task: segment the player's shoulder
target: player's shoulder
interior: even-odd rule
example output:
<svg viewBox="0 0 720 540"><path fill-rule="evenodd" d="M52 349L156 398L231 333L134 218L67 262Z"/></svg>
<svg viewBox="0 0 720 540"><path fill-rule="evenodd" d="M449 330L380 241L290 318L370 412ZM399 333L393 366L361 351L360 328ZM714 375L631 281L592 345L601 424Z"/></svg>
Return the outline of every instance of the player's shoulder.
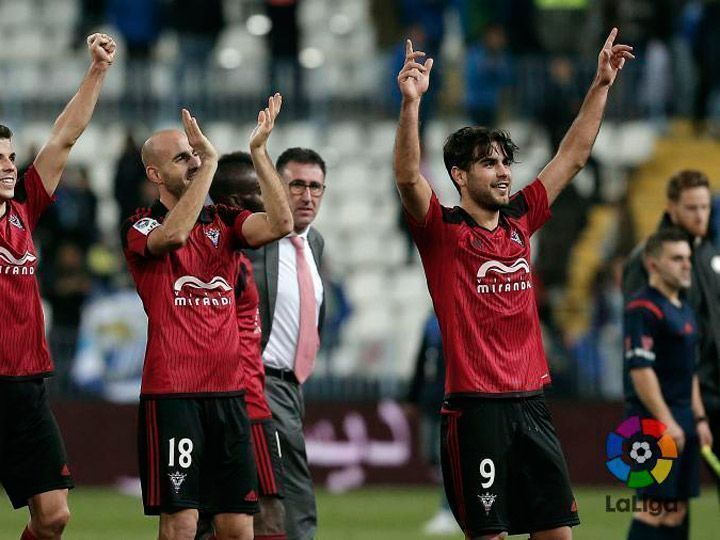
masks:
<svg viewBox="0 0 720 540"><path fill-rule="evenodd" d="M511 196L509 205L501 209L501 213L508 218L520 219L530 211L530 207L533 203L538 198L539 194L538 190L544 190L543 186L538 178Z"/></svg>
<svg viewBox="0 0 720 540"><path fill-rule="evenodd" d="M124 219L121 230L126 231L131 227L142 228L158 222L161 218L154 213L152 207L140 207L135 209L133 213Z"/></svg>
<svg viewBox="0 0 720 540"><path fill-rule="evenodd" d="M133 229L146 236L154 229L160 225L164 216L164 212L159 211L156 205L148 207L139 207L129 216L123 222L120 229L121 239L124 247L126 246L128 233Z"/></svg>
<svg viewBox="0 0 720 540"><path fill-rule="evenodd" d="M625 307L625 311L629 313L641 313L649 315L658 320L664 319L665 315L663 307L664 302L650 288L644 288L644 289L635 294L628 302Z"/></svg>
<svg viewBox="0 0 720 540"><path fill-rule="evenodd" d="M232 226L239 215L244 214L250 215L252 213L242 208L223 204L213 204L204 207L201 213L201 221L210 221L218 219L228 226Z"/></svg>

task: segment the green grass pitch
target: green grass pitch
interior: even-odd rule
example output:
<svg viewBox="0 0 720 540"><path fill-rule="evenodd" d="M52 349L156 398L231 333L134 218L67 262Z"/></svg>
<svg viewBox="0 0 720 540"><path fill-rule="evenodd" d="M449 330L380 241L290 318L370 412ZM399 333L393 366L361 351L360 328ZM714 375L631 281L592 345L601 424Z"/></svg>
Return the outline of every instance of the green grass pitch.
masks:
<svg viewBox="0 0 720 540"><path fill-rule="evenodd" d="M320 523L318 540L404 540L430 538L421 534L422 525L436 510L438 491L431 488L375 488L360 490L340 495L332 495L322 491L318 495ZM142 516L140 499L121 495L109 488L81 488L72 491L70 500L73 517L64 537L70 540L118 540L151 539L156 537L157 519ZM583 524L575 530L574 538L581 540L621 540L625 537L631 514L605 512L607 494L615 500L619 497L626 497L632 492L615 488L577 488L576 493L580 514ZM702 497L692 502L692 540L715 540L720 530L720 508L713 488L705 487ZM5 506L0 512L0 539L17 540L26 520L27 510L13 512L6 497ZM461 535L443 537L453 540L462 540Z"/></svg>

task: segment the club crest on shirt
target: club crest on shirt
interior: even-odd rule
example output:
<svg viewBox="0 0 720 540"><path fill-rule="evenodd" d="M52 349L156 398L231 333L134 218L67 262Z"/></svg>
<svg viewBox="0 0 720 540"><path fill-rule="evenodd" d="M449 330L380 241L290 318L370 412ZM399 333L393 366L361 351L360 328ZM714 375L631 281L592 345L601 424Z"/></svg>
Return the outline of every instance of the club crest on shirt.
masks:
<svg viewBox="0 0 720 540"><path fill-rule="evenodd" d="M497 496L496 494L492 494L487 492L478 496L481 502L485 511L486 515L490 515L489 514Z"/></svg>
<svg viewBox="0 0 720 540"><path fill-rule="evenodd" d="M167 473L170 479L175 493L178 494L185 479L187 475L186 473L175 472L171 473Z"/></svg>
<svg viewBox="0 0 720 540"><path fill-rule="evenodd" d="M25 229L22 223L19 218L16 214L13 214L9 216L9 223L19 229L24 231Z"/></svg>
<svg viewBox="0 0 720 540"><path fill-rule="evenodd" d="M205 235L209 238L213 245L213 246L217 248L219 243L220 233L219 229L213 227L205 229Z"/></svg>
<svg viewBox="0 0 720 540"><path fill-rule="evenodd" d="M524 244L517 230L513 229L510 236L510 239L515 242L524 247Z"/></svg>

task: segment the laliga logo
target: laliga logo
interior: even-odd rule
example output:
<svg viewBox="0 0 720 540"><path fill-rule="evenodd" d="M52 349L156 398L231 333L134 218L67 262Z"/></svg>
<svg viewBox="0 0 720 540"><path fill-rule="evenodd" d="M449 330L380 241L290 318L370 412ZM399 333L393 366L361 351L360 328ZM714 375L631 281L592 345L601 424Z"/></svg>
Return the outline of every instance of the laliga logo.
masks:
<svg viewBox="0 0 720 540"><path fill-rule="evenodd" d="M0 247L0 274L25 275L33 275L35 270L34 266L26 266L27 262L31 264L37 260L37 258L27 250L24 255L18 259L13 256L7 249Z"/></svg>
<svg viewBox="0 0 720 540"><path fill-rule="evenodd" d="M214 277L207 283L194 276L184 276L176 280L173 287L176 296L175 301L175 306L189 306L194 305L198 306L202 305L207 306L225 306L230 304L230 299L221 294L232 291L232 288L224 278L217 276ZM204 296L181 296L182 290L185 286L206 291ZM217 296L212 297L208 296L208 292L218 290Z"/></svg>
<svg viewBox="0 0 720 540"><path fill-rule="evenodd" d="M532 282L530 278L512 282L509 277L505 279L505 282L497 283L497 279L494 283L485 283L484 279L490 272L494 272L498 274L514 274L520 270L524 270L525 274L530 274L530 266L526 259L520 258L511 265L508 266L498 261L487 261L481 265L477 273L477 292L481 294L495 293L496 294L518 291L523 291L532 288Z"/></svg>

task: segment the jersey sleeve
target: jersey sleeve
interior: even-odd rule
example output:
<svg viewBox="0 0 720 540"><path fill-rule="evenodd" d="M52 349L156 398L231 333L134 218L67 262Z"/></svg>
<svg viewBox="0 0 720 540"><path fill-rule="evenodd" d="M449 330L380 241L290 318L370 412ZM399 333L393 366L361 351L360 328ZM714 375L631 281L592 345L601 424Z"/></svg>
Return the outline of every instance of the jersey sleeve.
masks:
<svg viewBox="0 0 720 540"><path fill-rule="evenodd" d="M431 254L433 250L439 249L442 245L444 230L443 216L442 207L434 191L431 197L429 209L425 217L424 221L420 222L414 219L403 207L403 211L405 219L412 237L419 251L423 256Z"/></svg>
<svg viewBox="0 0 720 540"><path fill-rule="evenodd" d="M149 255L147 248L148 239L151 231L160 226L159 222L153 218L149 217L139 217L135 216L130 218L124 222L121 233L123 247L125 251L139 256L144 257Z"/></svg>
<svg viewBox="0 0 720 540"><path fill-rule="evenodd" d="M243 227L245 220L253 213L247 210L223 205L217 205L216 210L220 218L230 231L234 249L240 249L253 248L248 243L243 234Z"/></svg>
<svg viewBox="0 0 720 540"><path fill-rule="evenodd" d="M632 302L627 307L624 317L624 357L628 369L649 367L653 366L656 358L655 343L660 321L658 317L659 308L650 302L641 300Z"/></svg>
<svg viewBox="0 0 720 540"><path fill-rule="evenodd" d="M24 174L23 180L26 193L26 199L25 204L27 211L27 217L30 229L34 230L40 218L47 208L56 199L48 194L46 189L39 174L32 164Z"/></svg>
<svg viewBox="0 0 720 540"><path fill-rule="evenodd" d="M517 194L513 200L513 204L525 205L528 233L530 235L534 234L551 216L546 189L540 180L536 179Z"/></svg>

